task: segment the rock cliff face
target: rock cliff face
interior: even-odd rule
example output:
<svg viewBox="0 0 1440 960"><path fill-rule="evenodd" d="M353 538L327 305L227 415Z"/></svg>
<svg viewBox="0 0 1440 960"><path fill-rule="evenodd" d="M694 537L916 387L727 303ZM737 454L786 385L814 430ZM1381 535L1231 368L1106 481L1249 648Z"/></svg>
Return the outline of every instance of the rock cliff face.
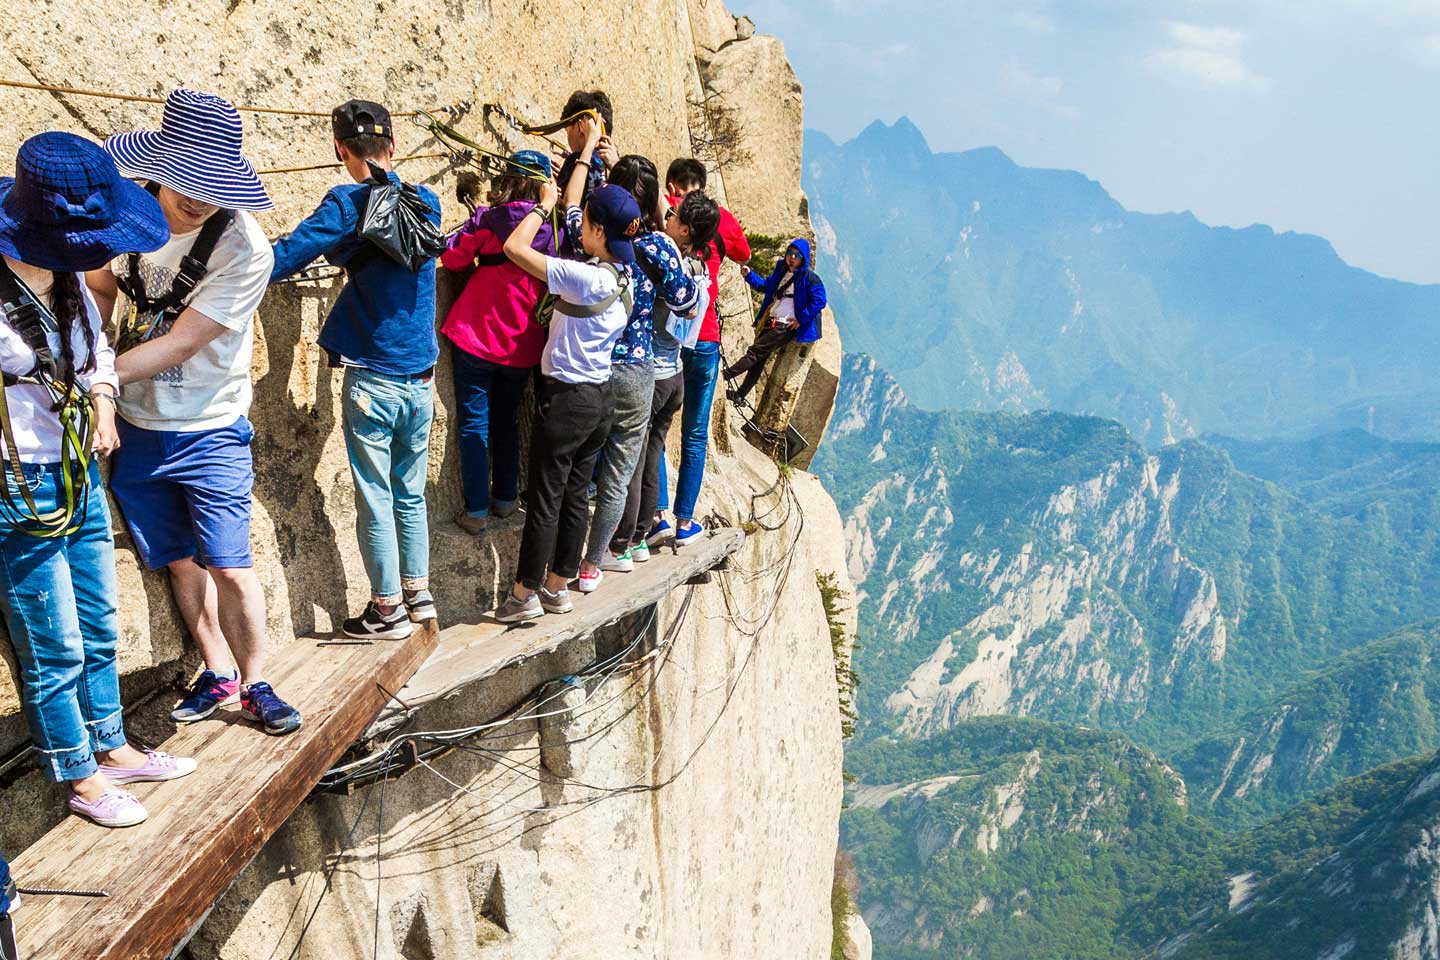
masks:
<svg viewBox="0 0 1440 960"><path fill-rule="evenodd" d="M600 730L567 783L551 777L534 757L535 728L505 727L483 753L458 752L385 787L306 805L219 905L190 948L194 957L252 958L290 952L323 886L322 867L338 861L332 887L296 957L368 956L377 915L381 957L695 956L699 957L822 956L830 947L829 899L840 795L840 726L829 637L814 574L836 572L847 589L838 514L817 482L795 473L778 529L757 531L728 575L660 606L656 624L675 627L671 645L585 715ZM527 120L551 120L572 89L604 87L615 102L617 144L665 164L708 135L688 104L715 97L738 116L748 156L712 169L712 189L753 231L809 233L800 181L801 91L777 41L730 15L719 0L681 0L645 5L608 2L545 12L518 0L386 0L382 5L224 0L133 7L73 0L18 0L0 25L0 77L155 97L180 84L221 93L241 104L324 111L352 95L384 101L396 111L457 106L459 129L496 150L538 145L482 108L492 102ZM275 641L330 629L369 594L354 542L354 505L339 423L338 374L328 369L314 339L339 286L324 282L272 289L258 316L254 370L257 480L253 540ZM476 542L449 529L460 502L458 458L449 432L449 356L437 370L437 414L431 452L432 575L444 622L474 620L510 577L518 529ZM157 741L167 685L195 664L161 578L140 572L123 530L117 530L123 604L121 663L133 731ZM0 88L0 159L38 130L64 128L99 139L121 129L159 126L159 105ZM745 443L720 401L701 511L743 521L775 481L775 466ZM247 152L261 170L328 163L331 151L325 119L245 113ZM5 788L0 844L11 853L35 838L59 816L54 796L32 773ZM333 169L265 176L278 209L261 220L271 237L290 229L343 173ZM804 388L790 398L788 414L825 426L838 377L839 338L830 324L831 376L809 377L820 350L790 359ZM445 203L445 225L461 222L451 161L426 157L401 164L403 177L432 185ZM732 267L723 292L727 353L745 339L749 305ZM0 743L15 747L26 739L9 670L0 674ZM397 155L437 153L424 131L399 122ZM443 707L455 727L484 718L486 705L462 696Z"/></svg>

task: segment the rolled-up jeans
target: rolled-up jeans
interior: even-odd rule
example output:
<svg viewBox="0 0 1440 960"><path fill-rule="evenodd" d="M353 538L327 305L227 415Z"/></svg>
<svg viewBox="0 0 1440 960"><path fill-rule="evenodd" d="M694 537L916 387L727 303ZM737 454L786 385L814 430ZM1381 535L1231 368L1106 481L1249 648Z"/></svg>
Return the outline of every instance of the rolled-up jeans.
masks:
<svg viewBox="0 0 1440 960"><path fill-rule="evenodd" d="M613 365L610 383L613 412L609 433L601 450L596 485L595 510L591 522L584 560L594 565L601 563L625 511L631 481L637 468L648 432L654 387L654 365L648 360L640 363Z"/></svg>
<svg viewBox="0 0 1440 960"><path fill-rule="evenodd" d="M425 490L428 471L429 436L433 417L433 378L429 376L394 376L358 367L346 367L342 407L346 446L356 491L356 525L362 559L371 584L373 600L389 604L400 603L402 589L428 588L429 534Z"/></svg>
<svg viewBox="0 0 1440 960"><path fill-rule="evenodd" d="M711 413L720 360L720 343L701 341L693 348L682 349L685 390L681 421L681 454L674 503L674 513L677 519L693 519L703 479L706 461ZM666 482L662 464L662 486Z"/></svg>
<svg viewBox="0 0 1440 960"><path fill-rule="evenodd" d="M25 713L40 764L47 778L56 782L81 780L97 773L96 755L125 745L116 654L118 635L116 576L110 516L97 463L90 464L88 488L79 507L79 527L67 536L41 539L6 526L0 536L0 606L18 661ZM62 488L58 464L23 464L21 468L39 513L56 509ZM19 494L7 462L4 481L18 500Z"/></svg>

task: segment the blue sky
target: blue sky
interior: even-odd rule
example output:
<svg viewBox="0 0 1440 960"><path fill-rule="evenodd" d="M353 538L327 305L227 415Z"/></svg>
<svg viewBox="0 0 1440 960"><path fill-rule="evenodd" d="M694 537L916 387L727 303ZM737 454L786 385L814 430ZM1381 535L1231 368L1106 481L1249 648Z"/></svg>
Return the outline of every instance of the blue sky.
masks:
<svg viewBox="0 0 1440 960"><path fill-rule="evenodd" d="M1189 209L1209 223L1240 226L1258 223L1325 236L1349 262L1392 277L1440 283L1440 22L1440 0L1102 0L983 2L916 0L731 0L731 11L751 15L761 31L780 35L806 91L807 126L845 140L873 120L911 116L937 152L995 144L1024 165L1076 169L1099 181L1126 207L1149 212Z"/></svg>

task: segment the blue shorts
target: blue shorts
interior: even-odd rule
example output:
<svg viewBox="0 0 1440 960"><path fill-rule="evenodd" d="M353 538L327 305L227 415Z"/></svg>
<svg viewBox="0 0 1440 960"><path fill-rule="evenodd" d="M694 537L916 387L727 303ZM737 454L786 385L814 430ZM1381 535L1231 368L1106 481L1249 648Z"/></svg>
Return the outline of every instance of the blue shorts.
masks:
<svg viewBox="0 0 1440 960"><path fill-rule="evenodd" d="M113 456L110 488L120 507L143 562L152 571L189 556L209 568L251 567L250 524L254 473L250 445L255 431L243 415L233 424L219 429L190 432L147 430L116 418L121 445Z"/></svg>

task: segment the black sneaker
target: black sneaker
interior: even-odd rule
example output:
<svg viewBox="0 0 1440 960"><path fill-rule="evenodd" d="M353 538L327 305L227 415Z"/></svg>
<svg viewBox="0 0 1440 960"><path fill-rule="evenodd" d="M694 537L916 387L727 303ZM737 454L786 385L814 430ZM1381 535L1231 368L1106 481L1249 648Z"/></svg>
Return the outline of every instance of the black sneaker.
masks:
<svg viewBox="0 0 1440 960"><path fill-rule="evenodd" d="M342 623L342 629L345 635L352 638L363 639L403 640L411 635L413 628L408 613L402 604L389 614L382 614L375 602L370 601L361 616L347 619Z"/></svg>
<svg viewBox="0 0 1440 960"><path fill-rule="evenodd" d="M410 620L415 623L437 619L437 613L433 597L429 590L425 589L407 593L404 598L404 606Z"/></svg>

